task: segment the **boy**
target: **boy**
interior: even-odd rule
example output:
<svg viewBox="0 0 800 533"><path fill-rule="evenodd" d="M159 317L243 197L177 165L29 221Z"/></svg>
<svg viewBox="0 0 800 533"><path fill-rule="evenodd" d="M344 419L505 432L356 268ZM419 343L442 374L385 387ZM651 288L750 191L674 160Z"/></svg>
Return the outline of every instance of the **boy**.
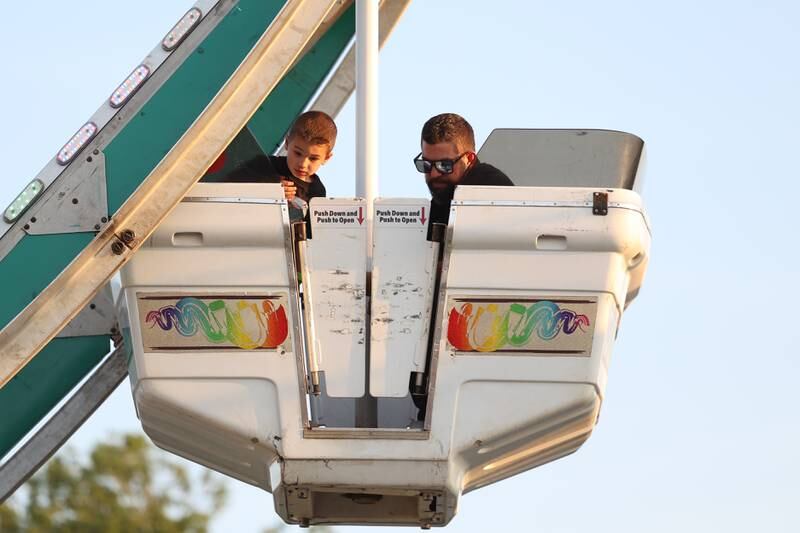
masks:
<svg viewBox="0 0 800 533"><path fill-rule="evenodd" d="M308 203L312 197L326 197L326 190L316 171L332 157L337 134L337 128L332 118L324 112L316 111L309 111L297 117L287 135L286 140L287 156L270 156L260 155L244 163L232 171L224 180L228 182L280 182L283 187L285 196L290 205L297 206L296 198Z"/></svg>

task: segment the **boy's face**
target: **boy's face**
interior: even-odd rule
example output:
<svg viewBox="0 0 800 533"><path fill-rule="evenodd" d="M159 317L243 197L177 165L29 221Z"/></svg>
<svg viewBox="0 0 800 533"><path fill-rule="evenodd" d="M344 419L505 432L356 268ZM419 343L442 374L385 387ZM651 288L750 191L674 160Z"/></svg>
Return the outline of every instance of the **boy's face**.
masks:
<svg viewBox="0 0 800 533"><path fill-rule="evenodd" d="M314 173L333 155L327 144L311 144L298 137L294 137L287 140L287 162L290 170L294 176L307 182Z"/></svg>

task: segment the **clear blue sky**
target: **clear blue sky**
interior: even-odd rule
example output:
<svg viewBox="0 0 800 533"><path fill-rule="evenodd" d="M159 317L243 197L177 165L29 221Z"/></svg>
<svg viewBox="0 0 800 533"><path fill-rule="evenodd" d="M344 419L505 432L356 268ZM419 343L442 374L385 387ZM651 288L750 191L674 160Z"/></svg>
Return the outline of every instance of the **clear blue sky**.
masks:
<svg viewBox="0 0 800 533"><path fill-rule="evenodd" d="M800 487L800 429L796 389L800 335L792 305L798 300L795 204L800 198L796 127L800 123L799 4L788 1L635 2L631 0L553 2L415 0L381 55L380 134L381 195L425 197L426 191L410 160L418 151L419 127L430 115L455 110L473 123L480 144L494 127L576 127L626 130L642 137L648 144L648 172L644 196L654 228L652 259L640 298L626 311L614 352L604 406L595 434L577 454L466 496L449 531L635 532L714 531L800 532L796 502ZM4 206L27 183L192 4L185 2L112 3L96 0L66 4L50 1L6 4L0 46L5 52L0 98L0 153L3 163L0 198ZM274 522L269 494L231 481L233 501L213 531L255 532ZM126 383L71 442L80 449L112 432L138 428ZM341 138L334 159L322 173L331 195L353 194L354 134L352 102L340 117Z"/></svg>

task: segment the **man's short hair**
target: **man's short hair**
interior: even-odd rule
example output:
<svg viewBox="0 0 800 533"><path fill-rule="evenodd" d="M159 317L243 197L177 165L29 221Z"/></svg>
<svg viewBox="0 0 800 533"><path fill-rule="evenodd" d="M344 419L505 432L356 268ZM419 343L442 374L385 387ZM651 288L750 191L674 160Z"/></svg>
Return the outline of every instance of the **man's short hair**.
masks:
<svg viewBox="0 0 800 533"><path fill-rule="evenodd" d="M326 113L319 111L308 111L298 116L294 122L287 136L287 142L293 138L298 137L309 144L316 145L328 145L328 152L332 151L336 141L337 133L337 128L332 118Z"/></svg>
<svg viewBox="0 0 800 533"><path fill-rule="evenodd" d="M453 113L443 113L430 118L424 125L422 130L421 139L428 144L436 144L444 142L451 142L455 144L456 148L459 152L468 150L475 152L475 146L474 133L471 126L464 118L457 114Z"/></svg>

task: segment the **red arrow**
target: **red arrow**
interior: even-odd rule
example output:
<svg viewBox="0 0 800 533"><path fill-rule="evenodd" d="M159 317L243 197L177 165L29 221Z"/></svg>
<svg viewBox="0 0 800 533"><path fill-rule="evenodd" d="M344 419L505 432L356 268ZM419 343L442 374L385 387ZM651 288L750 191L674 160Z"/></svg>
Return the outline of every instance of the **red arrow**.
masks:
<svg viewBox="0 0 800 533"><path fill-rule="evenodd" d="M364 220L363 215L363 207L359 207L359 211L358 220L360 225L362 224Z"/></svg>
<svg viewBox="0 0 800 533"><path fill-rule="evenodd" d="M424 225L426 221L425 214L425 207L422 207L421 210L421 223Z"/></svg>

